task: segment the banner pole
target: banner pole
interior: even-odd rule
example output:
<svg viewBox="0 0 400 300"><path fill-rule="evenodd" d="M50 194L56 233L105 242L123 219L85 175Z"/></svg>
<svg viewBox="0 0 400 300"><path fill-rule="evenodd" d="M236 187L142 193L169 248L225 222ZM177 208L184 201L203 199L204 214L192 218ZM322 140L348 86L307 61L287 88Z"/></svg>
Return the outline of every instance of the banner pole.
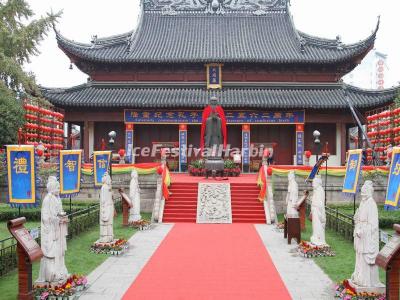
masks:
<svg viewBox="0 0 400 300"><path fill-rule="evenodd" d="M72 214L72 196L71 194L69 198L70 202L69 204L71 205L69 205L70 207L70 214Z"/></svg>

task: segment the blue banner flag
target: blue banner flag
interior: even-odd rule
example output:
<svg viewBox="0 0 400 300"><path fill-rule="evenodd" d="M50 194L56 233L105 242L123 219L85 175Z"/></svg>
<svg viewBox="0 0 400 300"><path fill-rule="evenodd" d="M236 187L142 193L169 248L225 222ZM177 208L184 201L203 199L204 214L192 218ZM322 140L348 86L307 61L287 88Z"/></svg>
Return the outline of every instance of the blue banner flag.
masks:
<svg viewBox="0 0 400 300"><path fill-rule="evenodd" d="M306 182L311 182L315 177L318 174L319 170L323 163L327 161L329 157L327 156L329 155L322 155L318 160L314 166L306 180Z"/></svg>
<svg viewBox="0 0 400 300"><path fill-rule="evenodd" d="M357 149L355 150L349 150L348 159L347 158L346 168L346 172L343 187L342 192L347 194L354 195L357 193L357 189L361 170L362 156L362 149Z"/></svg>
<svg viewBox="0 0 400 300"><path fill-rule="evenodd" d="M11 206L16 207L22 206L25 207L34 206L37 204L36 199L37 194L36 183L35 156L34 145L11 145L7 147L6 154L7 170L8 200Z"/></svg>
<svg viewBox="0 0 400 300"><path fill-rule="evenodd" d="M385 209L390 210L399 209L400 187L400 147L394 147L393 150L389 176L386 196L385 203Z"/></svg>
<svg viewBox="0 0 400 300"><path fill-rule="evenodd" d="M60 185L60 196L65 197L75 195L79 193L80 189L81 178L82 158L82 150L61 150L60 153L59 171Z"/></svg>
<svg viewBox="0 0 400 300"><path fill-rule="evenodd" d="M98 187L102 186L102 178L105 173L110 171L109 170L110 163L111 157L111 151L94 151L93 156L93 162L94 170L93 168L94 179L94 183L96 187Z"/></svg>

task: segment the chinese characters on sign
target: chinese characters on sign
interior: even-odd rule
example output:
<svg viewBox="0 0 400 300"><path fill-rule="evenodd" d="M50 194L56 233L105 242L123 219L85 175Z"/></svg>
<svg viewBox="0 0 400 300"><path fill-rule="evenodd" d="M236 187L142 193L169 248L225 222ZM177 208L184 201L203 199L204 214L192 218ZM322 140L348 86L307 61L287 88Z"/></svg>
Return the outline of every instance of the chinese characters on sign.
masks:
<svg viewBox="0 0 400 300"><path fill-rule="evenodd" d="M305 111L276 112L260 111L232 111L226 110L225 114L228 124L299 124L305 122ZM202 124L202 111L168 111L146 110L148 111L126 109L124 112L125 118L125 123L152 123L175 124L183 123L188 124Z"/></svg>
<svg viewBox="0 0 400 300"><path fill-rule="evenodd" d="M98 162L98 167L102 169L105 169L107 166L108 161L105 159L100 159L96 162Z"/></svg>
<svg viewBox="0 0 400 300"><path fill-rule="evenodd" d="M72 160L68 160L65 164L65 166L68 170L70 172L74 172L76 167L77 162Z"/></svg>
<svg viewBox="0 0 400 300"><path fill-rule="evenodd" d="M187 130L179 130L179 165L181 173L182 171L182 166L183 164L187 164Z"/></svg>
<svg viewBox="0 0 400 300"><path fill-rule="evenodd" d="M125 137L126 153L126 162L129 163L133 163L133 136L134 134L133 129L133 125L131 124L127 124L127 128L128 126L130 127L126 129Z"/></svg>
<svg viewBox="0 0 400 300"><path fill-rule="evenodd" d="M206 66L207 72L207 88L210 89L221 89L222 87L222 66L219 64L209 64Z"/></svg>
<svg viewBox="0 0 400 300"><path fill-rule="evenodd" d="M60 181L60 197L66 197L71 196L74 194L79 193L80 190L81 176L82 150L60 150L60 163L59 167L60 175L59 173Z"/></svg>
<svg viewBox="0 0 400 300"><path fill-rule="evenodd" d="M242 156L243 165L249 165L250 163L250 130L242 130Z"/></svg>
<svg viewBox="0 0 400 300"><path fill-rule="evenodd" d="M400 193L400 147L395 147L393 148L391 165L389 171L390 171L389 175L387 191L386 195L385 208L389 210L396 209L399 207Z"/></svg>
<svg viewBox="0 0 400 300"><path fill-rule="evenodd" d="M35 163L34 146L21 145L23 146L7 146L7 169L8 197L10 205L17 205L36 204L36 184Z"/></svg>
<svg viewBox="0 0 400 300"><path fill-rule="evenodd" d="M349 153L346 166L346 172L342 191L345 193L355 195L357 192L358 182L361 169L362 155L362 149L357 149L355 150L350 150Z"/></svg>
<svg viewBox="0 0 400 300"><path fill-rule="evenodd" d="M28 174L28 162L26 158L25 157L21 157L19 158L15 158L14 160L14 164L13 168L15 169L15 173L18 174Z"/></svg>
<svg viewBox="0 0 400 300"><path fill-rule="evenodd" d="M302 131L297 131L296 134L296 164L299 165L303 165L303 161L304 145L304 132Z"/></svg>

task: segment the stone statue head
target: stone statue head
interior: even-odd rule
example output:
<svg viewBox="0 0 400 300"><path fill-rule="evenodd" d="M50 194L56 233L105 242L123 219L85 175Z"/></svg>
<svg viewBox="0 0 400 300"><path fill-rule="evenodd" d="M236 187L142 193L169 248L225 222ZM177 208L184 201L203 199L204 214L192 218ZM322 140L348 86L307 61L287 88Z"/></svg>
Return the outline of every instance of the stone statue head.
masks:
<svg viewBox="0 0 400 300"><path fill-rule="evenodd" d="M133 169L131 173L131 179L136 179L134 180L138 181L138 175L137 170Z"/></svg>
<svg viewBox="0 0 400 300"><path fill-rule="evenodd" d="M295 174L294 170L290 170L292 171L289 171L288 176L288 180L291 181L295 180Z"/></svg>
<svg viewBox="0 0 400 300"><path fill-rule="evenodd" d="M210 105L212 109L211 114L212 115L216 113L216 108L218 104L218 98L214 96L212 96L209 101L209 105Z"/></svg>
<svg viewBox="0 0 400 300"><path fill-rule="evenodd" d="M47 184L47 191L52 194L58 196L60 192L60 184L55 176L49 176Z"/></svg>
<svg viewBox="0 0 400 300"><path fill-rule="evenodd" d="M363 186L362 185L361 191L362 201L364 201L370 198L373 198L374 189L373 184L374 183L370 180L366 180Z"/></svg>
<svg viewBox="0 0 400 300"><path fill-rule="evenodd" d="M102 178L102 183L104 184L111 185L112 181L110 175L109 176L108 172L105 172Z"/></svg>
<svg viewBox="0 0 400 300"><path fill-rule="evenodd" d="M314 189L318 187L322 187L322 179L320 175L316 175L312 182L312 185Z"/></svg>

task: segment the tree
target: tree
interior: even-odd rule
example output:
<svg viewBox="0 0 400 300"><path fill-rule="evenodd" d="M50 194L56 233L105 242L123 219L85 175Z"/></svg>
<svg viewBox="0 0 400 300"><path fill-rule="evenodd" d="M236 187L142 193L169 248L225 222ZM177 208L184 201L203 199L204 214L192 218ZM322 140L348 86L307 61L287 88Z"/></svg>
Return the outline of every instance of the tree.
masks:
<svg viewBox="0 0 400 300"><path fill-rule="evenodd" d="M395 99L394 102L396 106L396 107L400 107L400 92Z"/></svg>
<svg viewBox="0 0 400 300"><path fill-rule="evenodd" d="M33 75L26 73L23 69L23 64L29 62L29 58L33 55L39 55L38 47L39 43L43 40L49 30L61 15L61 12L55 13L49 13L45 16L35 20L32 19L34 15L27 2L23 0L0 0L0 146L10 143L16 143L18 128L22 126L23 122L23 111L21 103L21 99L24 95L30 95L34 97L40 97L40 91L37 86Z"/></svg>

